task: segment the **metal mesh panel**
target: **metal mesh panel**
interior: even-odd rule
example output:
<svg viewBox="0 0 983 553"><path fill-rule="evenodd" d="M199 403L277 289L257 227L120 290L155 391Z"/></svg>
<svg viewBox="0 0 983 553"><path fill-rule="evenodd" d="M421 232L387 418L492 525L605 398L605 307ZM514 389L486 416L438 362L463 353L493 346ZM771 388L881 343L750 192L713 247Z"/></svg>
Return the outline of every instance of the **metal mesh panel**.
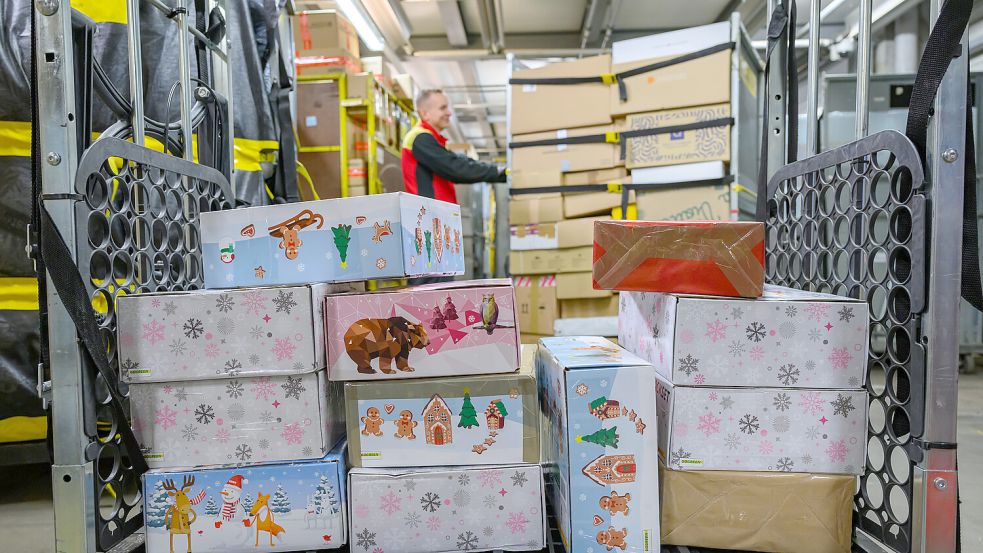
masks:
<svg viewBox="0 0 983 553"><path fill-rule="evenodd" d="M218 171L114 139L105 139L95 143L82 158L76 178L76 191L84 197L76 205L78 267L90 291L91 302L103 335L112 368L118 371L115 303L118 297L128 294L199 289L203 286L199 217L201 212L230 208L231 191L226 180ZM97 538L101 550L106 550L142 526L140 478L128 461L129 456L117 432L130 422L116 419L109 405L109 387L114 386L125 395L127 391L124 383L108 381L91 369L84 377L90 385L84 392L85 430L93 442L86 451L88 459L94 462Z"/></svg>
<svg viewBox="0 0 983 553"><path fill-rule="evenodd" d="M855 524L895 552L911 551L912 505L912 467L921 455L911 438L920 436L923 420L925 350L921 344L919 319L925 308L925 199L922 166L911 142L898 132L888 131L784 167L768 182L769 214L766 225L766 277L769 283L867 300L870 311L870 345L866 384L869 400L869 416L866 469L855 497Z"/></svg>

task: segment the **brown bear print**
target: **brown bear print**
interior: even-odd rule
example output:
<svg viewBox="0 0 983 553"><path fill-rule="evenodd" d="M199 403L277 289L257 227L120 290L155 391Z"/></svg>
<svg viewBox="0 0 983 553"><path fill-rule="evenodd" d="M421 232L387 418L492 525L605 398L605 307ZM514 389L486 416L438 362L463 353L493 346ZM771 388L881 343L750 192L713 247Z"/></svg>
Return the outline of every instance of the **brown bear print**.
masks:
<svg viewBox="0 0 983 553"><path fill-rule="evenodd" d="M400 413L400 418L395 423L397 427L397 432L393 435L399 439L405 437L411 440L417 439L413 431L413 430L418 424L418 422L412 420L413 413L408 410L402 410Z"/></svg>
<svg viewBox="0 0 983 553"><path fill-rule="evenodd" d="M602 496L599 501L599 504L601 508L609 511L612 517L619 512L627 516L629 513L628 503L632 497L630 493L621 496L613 490L609 496Z"/></svg>
<svg viewBox="0 0 983 553"><path fill-rule="evenodd" d="M372 359L379 358L379 370L386 374L396 374L391 366L394 359L399 371L410 372L416 370L409 365L408 360L411 350L424 348L430 343L424 326L418 323L412 323L403 317L392 317L384 319L361 319L351 325L345 335L346 350L350 358L355 362L358 372L371 375L376 372L371 365Z"/></svg>
<svg viewBox="0 0 983 553"><path fill-rule="evenodd" d="M616 547L624 551L627 547L625 540L627 529L623 528L619 531L613 527L609 527L609 529L598 532L597 537L598 544L605 545L608 551L612 550Z"/></svg>
<svg viewBox="0 0 983 553"><path fill-rule="evenodd" d="M366 436L370 435L378 436L382 436L381 426L385 422L380 415L379 409L375 407L369 407L366 412L366 415L360 419L364 426L361 434Z"/></svg>

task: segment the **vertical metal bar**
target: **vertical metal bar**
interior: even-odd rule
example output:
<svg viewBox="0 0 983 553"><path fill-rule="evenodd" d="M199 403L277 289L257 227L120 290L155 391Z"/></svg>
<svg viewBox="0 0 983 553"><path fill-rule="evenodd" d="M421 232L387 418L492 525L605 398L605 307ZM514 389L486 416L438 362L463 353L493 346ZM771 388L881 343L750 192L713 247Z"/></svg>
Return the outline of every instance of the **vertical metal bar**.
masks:
<svg viewBox="0 0 983 553"><path fill-rule="evenodd" d="M348 170L349 162L349 146L354 152L356 149L356 144L349 144L348 133L348 112L346 100L347 98L347 73L341 73L337 75L338 96L339 100L340 140L339 160L340 172L340 197L347 197L350 195L349 186L349 174ZM368 180L367 170L366 172L366 194L371 193L371 185Z"/></svg>
<svg viewBox="0 0 983 553"><path fill-rule="evenodd" d="M858 140L868 135L869 108L868 104L870 72L872 0L860 0L859 19L858 23L857 66L856 122L855 137Z"/></svg>
<svg viewBox="0 0 983 553"><path fill-rule="evenodd" d="M739 11L734 11L729 19L731 27L730 31L731 41L735 44L731 57L730 77L731 83L730 98L730 109L734 124L731 128L731 151L730 174L735 178L734 183L740 183L740 149L742 145L740 138L743 134L741 107L741 60L743 45ZM730 210L729 219L737 221L739 214L738 195L729 184ZM627 214L623 215L627 218Z"/></svg>
<svg viewBox="0 0 983 553"><path fill-rule="evenodd" d="M818 153L818 112L819 78L821 11L821 0L811 0L810 7L807 82L808 83L806 117L806 155L811 156Z"/></svg>
<svg viewBox="0 0 983 553"><path fill-rule="evenodd" d="M49 278L47 286L48 338L51 367L53 447L52 482L56 551L87 552L96 551L95 496L91 463L86 461L85 449L89 441L84 431L83 396L87 391L83 385L81 356L73 323ZM75 107L76 94L71 26L72 9L69 0L60 0L48 16L35 9L32 15L35 19L37 32L37 90L40 118L34 123L40 138L42 194L74 193L75 172L78 164ZM71 247L77 239L73 204L67 200L46 202L45 206L65 240Z"/></svg>
<svg viewBox="0 0 983 553"><path fill-rule="evenodd" d="M194 156L192 139L191 108L191 100L193 92L191 85L189 48L190 38L187 11L190 7L188 0L179 0L177 6L184 9L185 13L180 14L175 18L178 29L179 80L181 89L180 106L181 132L184 146L183 153L184 159L192 161Z"/></svg>
<svg viewBox="0 0 983 553"><path fill-rule="evenodd" d="M227 37L217 42L218 46L225 58L215 53L211 53L211 75L213 88L226 99L227 109L226 127L223 131L229 138L227 145L226 158L230 166L230 185L234 196L236 192L236 176L234 168L235 151L234 144L234 105L231 85L232 79L232 62L230 49L231 39ZM208 0L208 12L217 7L227 19L226 0Z"/></svg>
<svg viewBox="0 0 983 553"><path fill-rule="evenodd" d="M140 23L140 0L126 0L127 16L128 57L129 69L130 100L132 107L131 121L133 129L133 142L138 145L144 145L145 127L143 96L143 80Z"/></svg>
<svg viewBox="0 0 983 553"><path fill-rule="evenodd" d="M767 182L767 177L775 173L777 169L785 165L787 159L786 132L787 55L786 48L777 47L773 52L768 65L768 73L765 77L768 83L767 90L768 94L764 99L768 107L768 120L762 122L767 130L767 147L768 157L767 174L760 184ZM780 0L768 0L768 21L770 22L775 3ZM757 190L756 193L766 193L766 190Z"/></svg>

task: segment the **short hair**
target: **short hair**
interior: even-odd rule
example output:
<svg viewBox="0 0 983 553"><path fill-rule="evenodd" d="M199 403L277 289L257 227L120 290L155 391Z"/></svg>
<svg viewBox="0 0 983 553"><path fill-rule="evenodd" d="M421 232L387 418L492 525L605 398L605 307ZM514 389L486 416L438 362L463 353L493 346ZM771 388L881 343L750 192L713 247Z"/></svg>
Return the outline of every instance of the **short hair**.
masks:
<svg viewBox="0 0 983 553"><path fill-rule="evenodd" d="M425 89L421 91L418 95L416 99L416 103L417 109L432 96L436 94L444 94L444 90L437 88L431 89Z"/></svg>

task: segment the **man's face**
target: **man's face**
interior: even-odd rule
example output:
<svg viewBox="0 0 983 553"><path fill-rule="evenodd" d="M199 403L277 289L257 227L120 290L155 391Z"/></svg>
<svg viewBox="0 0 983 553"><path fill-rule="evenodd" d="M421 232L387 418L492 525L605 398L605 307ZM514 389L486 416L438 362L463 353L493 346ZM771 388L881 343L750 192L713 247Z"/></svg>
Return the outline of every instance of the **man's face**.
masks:
<svg viewBox="0 0 983 553"><path fill-rule="evenodd" d="M418 106L418 110L422 119L439 131L447 129L450 125L451 112L448 99L443 93L436 93L429 96L423 105Z"/></svg>

